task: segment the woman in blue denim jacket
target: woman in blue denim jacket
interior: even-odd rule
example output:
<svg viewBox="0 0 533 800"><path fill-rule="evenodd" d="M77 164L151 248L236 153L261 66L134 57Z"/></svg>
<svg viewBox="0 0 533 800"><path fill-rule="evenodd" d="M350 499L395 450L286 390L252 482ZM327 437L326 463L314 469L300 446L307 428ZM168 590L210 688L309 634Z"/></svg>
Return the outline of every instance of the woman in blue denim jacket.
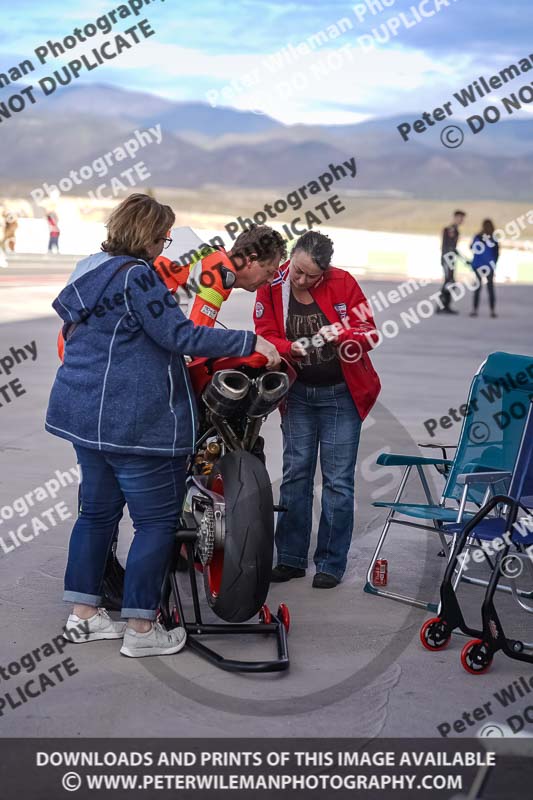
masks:
<svg viewBox="0 0 533 800"><path fill-rule="evenodd" d="M81 473L82 507L71 536L65 580L64 599L75 604L65 628L65 636L76 642L103 639L124 639L121 651L126 656L164 655L179 652L186 642L183 628L166 631L155 620L165 570L171 556L184 493L186 461L194 449L196 426L195 401L183 354L214 357L250 355L255 349L264 354L271 365L280 360L273 346L250 331L218 330L196 326L183 315L175 299L155 273L152 262L162 251L176 216L170 208L143 194L134 194L121 203L110 217L102 253L81 262L53 305L64 323L65 354L51 391L45 429L73 443ZM122 616L129 622L115 622L100 608L102 579L114 532L126 503L136 532L127 558Z"/></svg>

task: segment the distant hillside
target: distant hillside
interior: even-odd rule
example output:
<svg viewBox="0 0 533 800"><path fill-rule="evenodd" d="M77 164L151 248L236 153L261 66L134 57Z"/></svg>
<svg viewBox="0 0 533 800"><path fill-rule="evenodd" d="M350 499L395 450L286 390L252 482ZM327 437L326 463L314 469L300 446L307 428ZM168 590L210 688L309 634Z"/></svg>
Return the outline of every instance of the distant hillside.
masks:
<svg viewBox="0 0 533 800"><path fill-rule="evenodd" d="M481 199L530 201L533 182L533 120L512 120L492 126L474 138L469 132L462 148L450 151L440 144L438 126L406 143L401 140L395 126L415 116L407 114L402 118L384 118L346 126L285 126L267 116L193 102L174 102L143 92L131 92L110 86L81 84L63 89L25 112L1 123L0 176L2 185L52 183L122 143L135 128L162 125L163 144L146 147L137 155L148 167L153 185L199 189L214 184L230 187L291 187L312 179L332 162L338 163L355 155L359 170L355 181L344 180L342 188L381 193L399 192L405 196L434 199ZM116 164L113 174L118 174L122 165Z"/></svg>
<svg viewBox="0 0 533 800"><path fill-rule="evenodd" d="M67 87L48 98L46 107L56 112L75 114L99 111L102 117L127 119L137 124L148 126L160 123L165 130L177 132L189 131L204 134L210 137L217 137L229 133L255 134L283 126L278 122L264 115L224 108L214 108L208 104L199 102L176 102L143 92L128 91L115 87L97 84Z"/></svg>

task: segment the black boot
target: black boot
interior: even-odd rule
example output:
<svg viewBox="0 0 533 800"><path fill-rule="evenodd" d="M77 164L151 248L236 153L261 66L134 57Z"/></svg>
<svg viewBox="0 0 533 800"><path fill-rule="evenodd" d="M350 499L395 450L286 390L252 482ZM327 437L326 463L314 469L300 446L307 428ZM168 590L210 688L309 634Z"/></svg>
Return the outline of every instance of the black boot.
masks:
<svg viewBox="0 0 533 800"><path fill-rule="evenodd" d="M106 568L102 584L102 606L108 610L121 610L124 586L124 580L125 572L116 555L116 550L117 544L115 540L106 564Z"/></svg>
<svg viewBox="0 0 533 800"><path fill-rule="evenodd" d="M314 588L326 589L335 588L339 584L339 580L334 576L330 574L324 573L316 573L313 579L312 586Z"/></svg>
<svg viewBox="0 0 533 800"><path fill-rule="evenodd" d="M281 564L273 569L271 575L271 582L285 582L295 578L300 578L305 576L306 570L302 568L296 568Z"/></svg>

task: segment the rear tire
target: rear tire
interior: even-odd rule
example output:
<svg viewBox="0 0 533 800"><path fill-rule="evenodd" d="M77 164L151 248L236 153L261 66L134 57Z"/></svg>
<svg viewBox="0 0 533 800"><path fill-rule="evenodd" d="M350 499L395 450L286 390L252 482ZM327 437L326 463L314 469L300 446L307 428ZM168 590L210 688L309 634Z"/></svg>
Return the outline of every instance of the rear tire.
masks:
<svg viewBox="0 0 533 800"><path fill-rule="evenodd" d="M257 614L265 602L269 590L274 548L274 515L271 482L265 467L259 459L248 451L228 452L213 468L214 481L213 490L222 493L225 499L225 538L223 550L215 550L212 561L204 571L204 584L208 603L216 615L227 622L244 622Z"/></svg>

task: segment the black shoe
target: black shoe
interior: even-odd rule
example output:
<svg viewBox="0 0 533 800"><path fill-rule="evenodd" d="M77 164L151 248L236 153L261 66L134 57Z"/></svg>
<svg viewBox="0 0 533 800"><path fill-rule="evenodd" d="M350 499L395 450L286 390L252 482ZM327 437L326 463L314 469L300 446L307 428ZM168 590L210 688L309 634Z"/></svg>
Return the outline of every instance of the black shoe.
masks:
<svg viewBox="0 0 533 800"><path fill-rule="evenodd" d="M468 315L471 317L478 317L478 313L477 311L473 311Z"/></svg>
<svg viewBox="0 0 533 800"><path fill-rule="evenodd" d="M447 308L445 311L445 313L456 315L459 314L459 311L455 310L456 309Z"/></svg>
<svg viewBox="0 0 533 800"><path fill-rule="evenodd" d="M107 563L101 591L102 595L102 606L108 610L116 611L121 610L124 585L124 581L125 571L115 554L112 552L109 557Z"/></svg>
<svg viewBox="0 0 533 800"><path fill-rule="evenodd" d="M316 573L313 579L312 585L314 589L315 588L327 589L334 588L339 584L339 580L331 574L323 573Z"/></svg>
<svg viewBox="0 0 533 800"><path fill-rule="evenodd" d="M495 312L491 312L491 315L490 313L491 318L497 318L498 316Z"/></svg>
<svg viewBox="0 0 533 800"><path fill-rule="evenodd" d="M296 568L281 564L272 570L271 577L271 582L285 582L295 578L300 578L305 576L306 570L302 568Z"/></svg>

